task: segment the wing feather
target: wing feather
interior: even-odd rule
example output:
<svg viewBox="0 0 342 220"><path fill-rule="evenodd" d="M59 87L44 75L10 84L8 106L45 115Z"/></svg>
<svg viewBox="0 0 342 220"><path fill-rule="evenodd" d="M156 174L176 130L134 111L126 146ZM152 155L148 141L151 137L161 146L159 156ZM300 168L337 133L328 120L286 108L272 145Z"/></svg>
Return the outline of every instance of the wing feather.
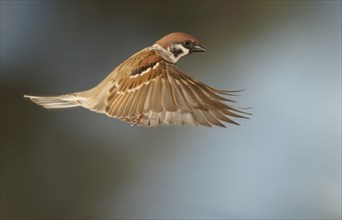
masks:
<svg viewBox="0 0 342 220"><path fill-rule="evenodd" d="M124 118L124 114L123 116L125 109L125 107L129 104L128 101L132 95L132 93L127 93L129 94L123 95L123 99L121 101L120 106L117 111L116 117L120 118Z"/></svg>
<svg viewBox="0 0 342 220"><path fill-rule="evenodd" d="M210 97L223 101L235 102L233 103L237 102L236 101L229 99L226 98L219 95L217 94L229 95L231 94L225 94L229 92L230 91L218 90L213 88L191 77L184 73L182 74L185 79L186 80L194 86L200 88L208 94L206 95L212 96ZM231 92L235 92L237 91L233 91Z"/></svg>
<svg viewBox="0 0 342 220"><path fill-rule="evenodd" d="M172 91L173 97L172 97L175 103L176 101L178 108L179 109L183 111L190 111L191 109L191 108L186 100L185 95L183 95L183 93L182 88L178 85L177 80L173 77L176 76L169 71L168 78Z"/></svg>
<svg viewBox="0 0 342 220"><path fill-rule="evenodd" d="M223 113L219 110L211 109L213 110L209 110L215 115L215 117L218 119L222 121L224 121L232 124L239 125L238 123L233 120L229 118Z"/></svg>
<svg viewBox="0 0 342 220"><path fill-rule="evenodd" d="M140 95L137 97L139 97L136 110L135 115L139 115L143 113L144 111L144 106L148 91L149 91L149 86L147 85L143 85L140 89Z"/></svg>
<svg viewBox="0 0 342 220"><path fill-rule="evenodd" d="M153 87L154 81L150 81L148 86L147 89L148 91L146 97L144 101L143 113L148 113L150 112L151 100Z"/></svg>
<svg viewBox="0 0 342 220"><path fill-rule="evenodd" d="M194 110L193 113L194 116L196 121L201 125L208 127L212 127L212 126L209 122L204 115L203 115L201 110Z"/></svg>
<svg viewBox="0 0 342 220"><path fill-rule="evenodd" d="M186 75L184 74L180 74L180 82L183 86L183 88L187 90L190 95L195 99L194 103L196 104L194 105L199 105L198 108L200 108L204 110L211 106L215 106L219 108L225 108L226 106L225 104L215 98L216 96L207 93L203 91L200 86L196 86L193 81L187 79Z"/></svg>
<svg viewBox="0 0 342 220"><path fill-rule="evenodd" d="M161 87L162 91L161 94L161 98L162 104L164 111L168 111L173 112L178 110L177 103L176 105L175 99L172 94L171 89L172 91L171 85L167 79L167 78L163 73L163 75L160 80L161 80Z"/></svg>
<svg viewBox="0 0 342 220"><path fill-rule="evenodd" d="M160 77L155 77L157 78L153 79L153 88L151 88L151 93L152 95L150 100L151 104L150 109L152 112L158 112L158 113L163 111L163 108L161 98L161 90L162 92Z"/></svg>
<svg viewBox="0 0 342 220"><path fill-rule="evenodd" d="M148 113L150 114L150 126L154 127L158 125L159 125L159 119L160 113L150 111L152 112Z"/></svg>
<svg viewBox="0 0 342 220"><path fill-rule="evenodd" d="M202 114L207 120L210 124L213 124L217 126L224 127L226 127L209 111L203 111L201 112Z"/></svg>
<svg viewBox="0 0 342 220"><path fill-rule="evenodd" d="M115 87L110 88L106 101L106 106L105 110L107 115L121 119L137 125L148 126L169 125L173 124L180 125L201 125L211 127L214 125L224 127L226 126L221 122L227 122L233 124L239 124L230 118L247 118L244 114L248 114L225 103L233 101L223 96L230 95L229 91L215 89L191 77L179 70L173 65L165 62L153 51L144 51L129 60L129 64L134 67L120 67L120 73L113 81Z"/></svg>
<svg viewBox="0 0 342 220"><path fill-rule="evenodd" d="M120 117L122 118L126 118L130 116L129 115L130 107L132 106L132 102L134 98L137 95L132 92L129 92L128 96L126 101L124 101L125 103L125 105L123 105L123 109Z"/></svg>
<svg viewBox="0 0 342 220"><path fill-rule="evenodd" d="M118 98L117 96L117 99L112 102L110 110L110 114L116 117L117 117L119 108L120 108L120 106L124 104L122 100L126 97L122 94L120 94Z"/></svg>
<svg viewBox="0 0 342 220"><path fill-rule="evenodd" d="M188 100L188 102L192 109L199 109L206 110L207 108L203 105L205 102L199 98L189 85L188 85L181 80L180 80L176 82L178 82L178 83L182 89L182 91L186 100Z"/></svg>

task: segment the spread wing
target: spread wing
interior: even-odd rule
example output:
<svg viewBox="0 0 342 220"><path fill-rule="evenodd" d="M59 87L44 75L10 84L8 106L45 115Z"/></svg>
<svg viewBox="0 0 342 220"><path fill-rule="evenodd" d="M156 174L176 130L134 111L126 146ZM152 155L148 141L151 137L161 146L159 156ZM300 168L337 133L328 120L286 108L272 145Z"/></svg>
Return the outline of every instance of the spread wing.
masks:
<svg viewBox="0 0 342 220"><path fill-rule="evenodd" d="M232 95L230 91L217 90L202 83L189 76L181 71L173 65L168 63L163 60L153 51L146 51L131 57L128 61L135 63L135 68L128 69L115 77L114 85L109 91L109 95L106 101L105 113L109 116L129 122L135 125L148 126L168 125L172 124L179 125L202 125L210 127L214 125L225 127L222 121L234 124L239 124L231 118L248 118L243 115L247 114L225 103L229 102L234 102L222 96Z"/></svg>

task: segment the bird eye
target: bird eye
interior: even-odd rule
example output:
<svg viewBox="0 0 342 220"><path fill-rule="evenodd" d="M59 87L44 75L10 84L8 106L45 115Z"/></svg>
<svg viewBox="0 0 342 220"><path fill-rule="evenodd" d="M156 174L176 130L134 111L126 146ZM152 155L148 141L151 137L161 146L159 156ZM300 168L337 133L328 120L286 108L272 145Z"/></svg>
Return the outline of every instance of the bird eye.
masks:
<svg viewBox="0 0 342 220"><path fill-rule="evenodd" d="M186 46L190 46L191 42L191 41L188 40L184 42L185 47Z"/></svg>

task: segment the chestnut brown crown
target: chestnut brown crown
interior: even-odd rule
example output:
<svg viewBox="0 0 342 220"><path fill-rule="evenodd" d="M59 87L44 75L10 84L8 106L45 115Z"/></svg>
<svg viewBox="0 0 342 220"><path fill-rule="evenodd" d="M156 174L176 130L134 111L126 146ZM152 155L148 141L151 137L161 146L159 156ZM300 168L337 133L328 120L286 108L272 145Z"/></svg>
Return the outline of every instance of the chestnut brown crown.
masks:
<svg viewBox="0 0 342 220"><path fill-rule="evenodd" d="M180 43L182 44L187 42L195 45L198 44L198 40L192 36L185 33L179 32L175 32L166 35L156 42L154 43L157 44L165 49L166 49L170 46L175 43Z"/></svg>
<svg viewBox="0 0 342 220"><path fill-rule="evenodd" d="M153 46L153 47L159 51L159 55L166 61L171 63L175 63L182 57L194 52L205 52L205 51L204 47L199 44L197 39L192 36L185 33L179 32L175 32L167 35L162 38L156 42Z"/></svg>

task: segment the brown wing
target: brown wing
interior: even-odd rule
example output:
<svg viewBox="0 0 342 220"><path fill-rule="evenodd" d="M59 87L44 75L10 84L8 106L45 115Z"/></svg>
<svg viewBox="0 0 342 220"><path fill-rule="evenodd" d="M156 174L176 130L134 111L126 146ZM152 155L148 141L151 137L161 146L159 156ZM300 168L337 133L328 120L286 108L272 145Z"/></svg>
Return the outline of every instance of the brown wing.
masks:
<svg viewBox="0 0 342 220"><path fill-rule="evenodd" d="M106 101L106 107L105 111L108 116L118 118L136 125L147 126L153 126L174 124L179 125L202 125L210 127L214 125L225 127L222 123L222 121L234 124L238 124L230 118L232 117L247 118L242 114L247 114L224 103L229 100L220 95L230 95L229 91L216 90L192 78L179 70L173 65L167 63L161 59L158 55L152 51L145 55L145 59L139 60L139 57L135 57L136 67L116 77L113 88L110 89L110 93Z"/></svg>

